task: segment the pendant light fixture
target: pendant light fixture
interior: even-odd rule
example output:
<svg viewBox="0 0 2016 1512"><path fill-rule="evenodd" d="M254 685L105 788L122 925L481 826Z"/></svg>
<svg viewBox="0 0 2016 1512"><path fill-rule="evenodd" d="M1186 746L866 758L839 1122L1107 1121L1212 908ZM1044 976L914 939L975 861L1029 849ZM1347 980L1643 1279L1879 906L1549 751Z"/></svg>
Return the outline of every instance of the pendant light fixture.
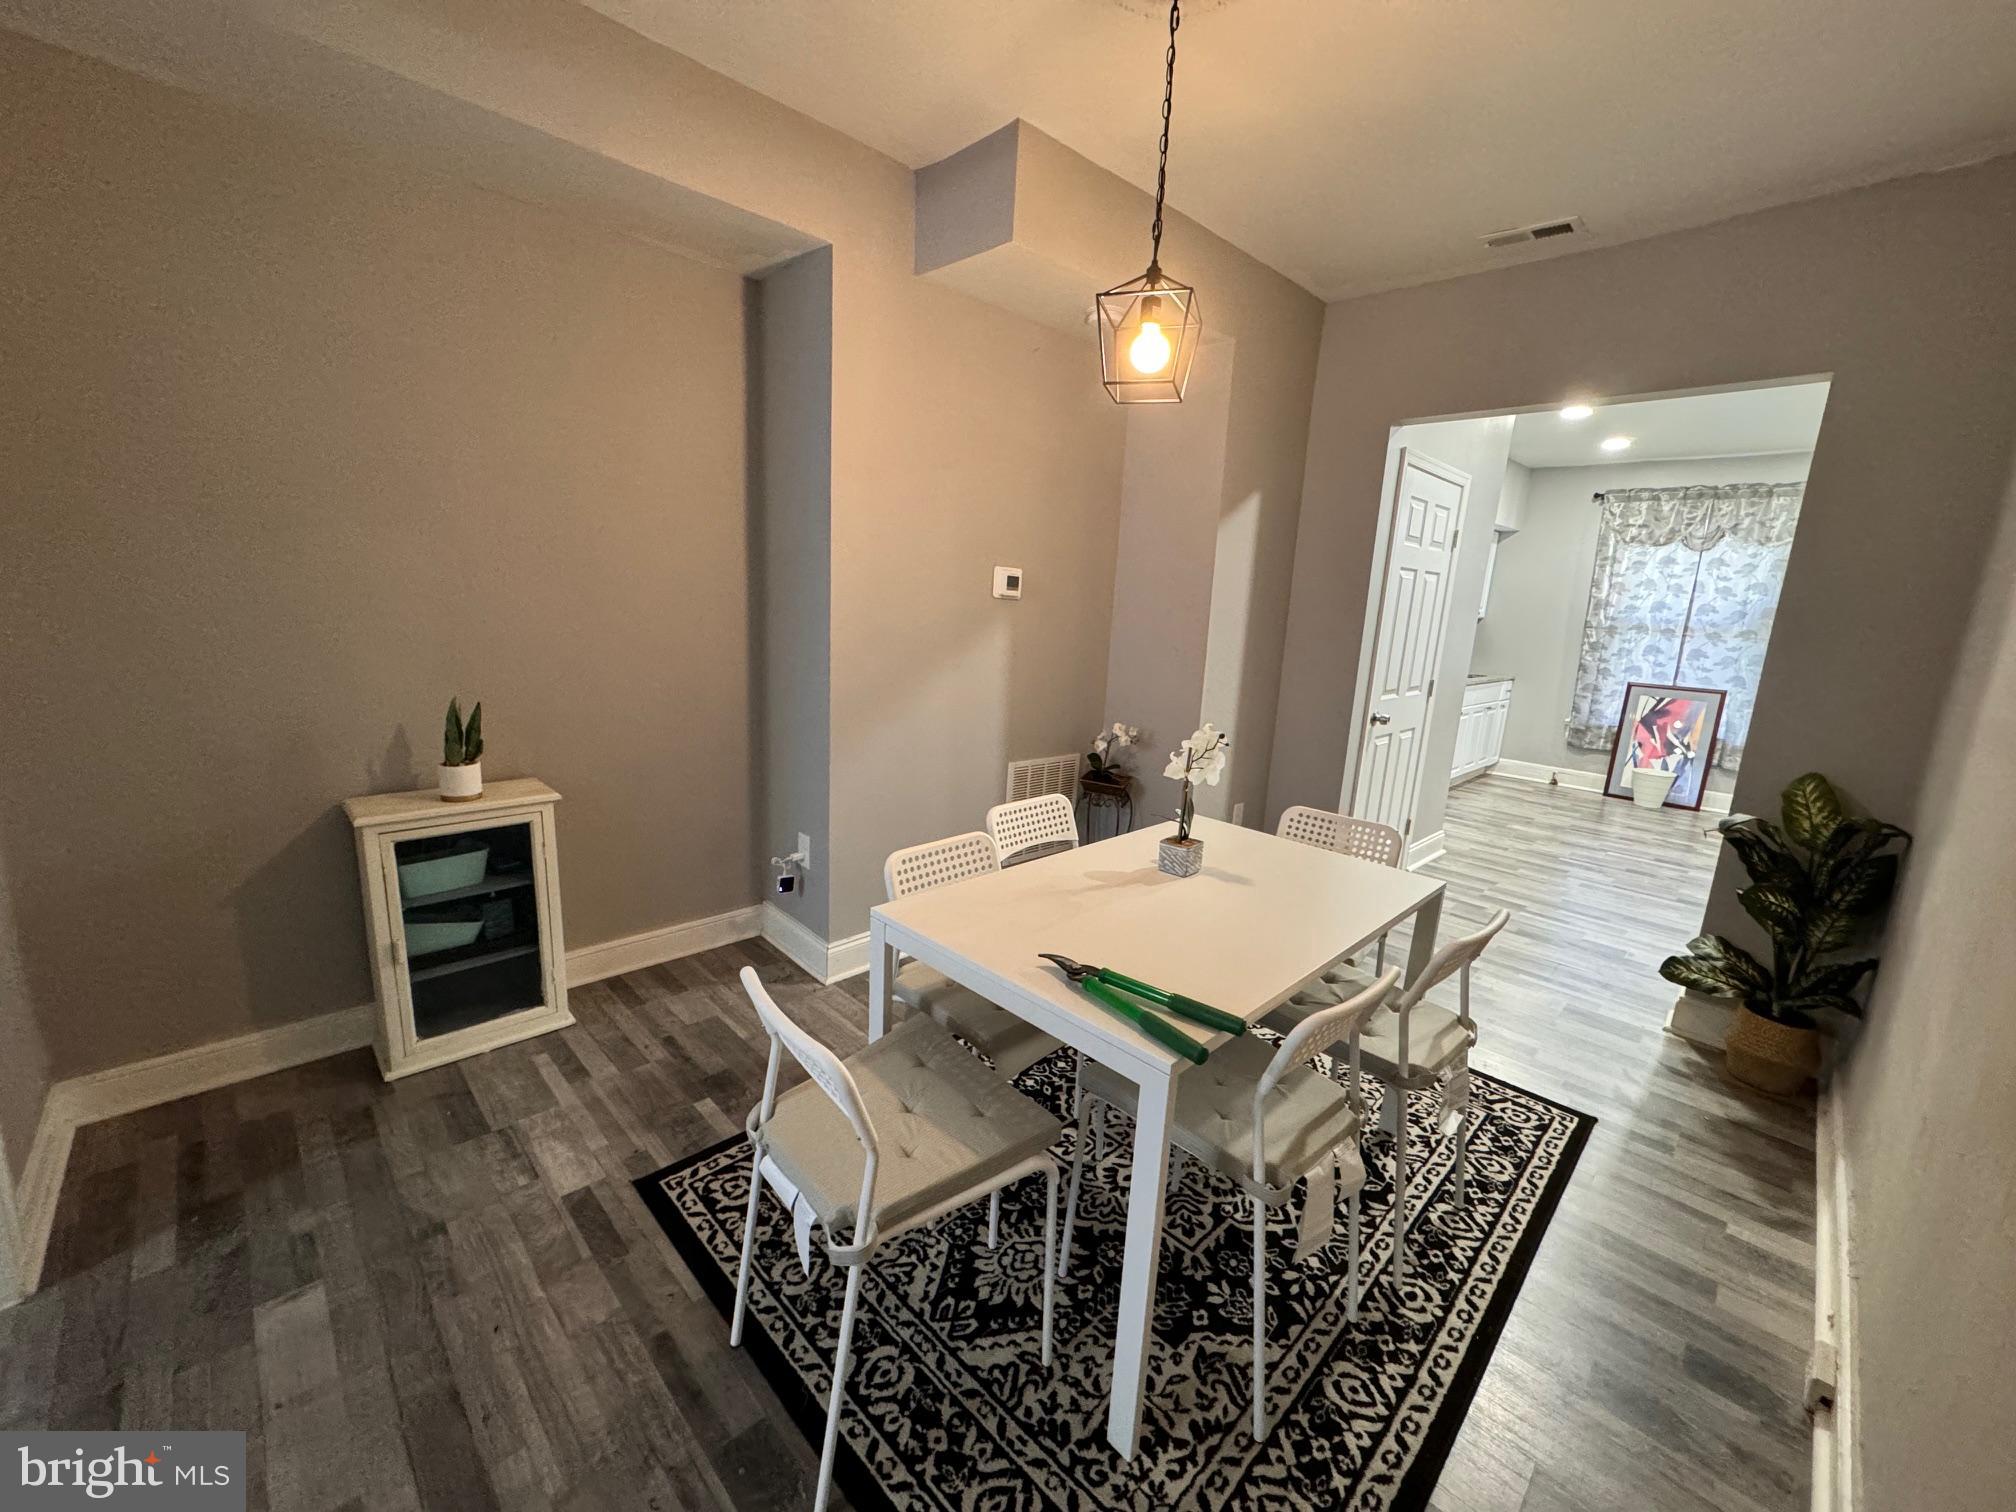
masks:
<svg viewBox="0 0 2016 1512"><path fill-rule="evenodd" d="M1118 403L1180 403L1202 331L1195 289L1165 277L1159 265L1177 37L1180 20L1180 0L1171 0L1150 262L1143 275L1097 295L1097 320L1101 349L1102 379L1109 394Z"/></svg>

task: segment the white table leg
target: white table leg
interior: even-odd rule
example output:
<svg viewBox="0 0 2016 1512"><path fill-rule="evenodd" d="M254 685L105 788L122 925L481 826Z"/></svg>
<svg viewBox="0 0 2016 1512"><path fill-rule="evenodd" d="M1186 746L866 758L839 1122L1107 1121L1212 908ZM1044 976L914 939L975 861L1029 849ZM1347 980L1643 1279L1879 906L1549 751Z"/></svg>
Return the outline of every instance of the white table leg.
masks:
<svg viewBox="0 0 2016 1512"><path fill-rule="evenodd" d="M891 990L897 967L897 951L886 943L886 929L881 919L871 916L869 955L868 1038L872 1043L887 1033Z"/></svg>
<svg viewBox="0 0 2016 1512"><path fill-rule="evenodd" d="M1439 892L1418 909L1414 915L1407 968L1402 986L1410 985L1424 973L1436 948L1443 894Z"/></svg>
<svg viewBox="0 0 2016 1512"><path fill-rule="evenodd" d="M1167 1077L1144 1082L1139 1089L1129 1195L1126 1245L1120 1289L1114 1358L1114 1371L1107 1430L1109 1441L1122 1456L1132 1458L1138 1446L1148 1354L1152 1344L1153 1305L1157 1282L1164 1208L1172 1082Z"/></svg>

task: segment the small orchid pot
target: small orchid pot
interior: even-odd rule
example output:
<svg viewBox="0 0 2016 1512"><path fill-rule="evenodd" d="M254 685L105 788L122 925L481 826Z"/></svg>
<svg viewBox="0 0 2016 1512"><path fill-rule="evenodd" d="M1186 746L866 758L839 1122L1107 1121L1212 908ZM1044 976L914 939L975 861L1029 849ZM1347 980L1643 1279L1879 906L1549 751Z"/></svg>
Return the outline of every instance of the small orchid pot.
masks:
<svg viewBox="0 0 2016 1512"><path fill-rule="evenodd" d="M1162 873L1175 877L1187 877L1197 875L1202 869L1204 852L1203 842L1193 837L1168 837L1161 840L1158 847L1158 868Z"/></svg>
<svg viewBox="0 0 2016 1512"><path fill-rule="evenodd" d="M1194 819L1194 787L1199 781L1215 787L1224 773L1229 738L1207 722L1173 753L1164 775L1183 784L1177 832L1161 840L1158 847L1158 870L1175 878L1195 876L1203 869L1204 843L1190 834Z"/></svg>
<svg viewBox="0 0 2016 1512"><path fill-rule="evenodd" d="M481 702L475 704L465 724L460 712L458 699L451 699L444 727L443 759L438 768L438 786L442 801L457 802L473 801L482 795L481 758L483 747Z"/></svg>

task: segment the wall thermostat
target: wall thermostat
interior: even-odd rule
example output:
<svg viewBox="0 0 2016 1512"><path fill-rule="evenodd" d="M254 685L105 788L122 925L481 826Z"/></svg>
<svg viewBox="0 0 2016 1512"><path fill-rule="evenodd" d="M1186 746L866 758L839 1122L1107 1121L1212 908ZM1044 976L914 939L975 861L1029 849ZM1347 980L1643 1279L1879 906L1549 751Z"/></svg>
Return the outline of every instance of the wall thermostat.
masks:
<svg viewBox="0 0 2016 1512"><path fill-rule="evenodd" d="M1022 595L1023 572L1019 567L1007 566L995 566L993 577L993 596L998 599L1019 599Z"/></svg>

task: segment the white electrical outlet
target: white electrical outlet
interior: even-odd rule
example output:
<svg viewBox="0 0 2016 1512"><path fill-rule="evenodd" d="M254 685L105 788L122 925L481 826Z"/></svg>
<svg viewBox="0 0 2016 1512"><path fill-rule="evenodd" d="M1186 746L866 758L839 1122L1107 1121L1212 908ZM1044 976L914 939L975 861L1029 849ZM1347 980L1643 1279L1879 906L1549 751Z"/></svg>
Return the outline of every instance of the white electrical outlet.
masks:
<svg viewBox="0 0 2016 1512"><path fill-rule="evenodd" d="M1244 821L1245 804L1243 801L1234 804L1232 809L1231 822L1236 825L1243 825Z"/></svg>
<svg viewBox="0 0 2016 1512"><path fill-rule="evenodd" d="M1023 570L1018 566L997 566L993 570L993 596L998 599L1018 599L1022 596Z"/></svg>
<svg viewBox="0 0 2016 1512"><path fill-rule="evenodd" d="M797 837L797 852L800 858L800 865L808 871L812 865L812 849L809 835L801 831Z"/></svg>

